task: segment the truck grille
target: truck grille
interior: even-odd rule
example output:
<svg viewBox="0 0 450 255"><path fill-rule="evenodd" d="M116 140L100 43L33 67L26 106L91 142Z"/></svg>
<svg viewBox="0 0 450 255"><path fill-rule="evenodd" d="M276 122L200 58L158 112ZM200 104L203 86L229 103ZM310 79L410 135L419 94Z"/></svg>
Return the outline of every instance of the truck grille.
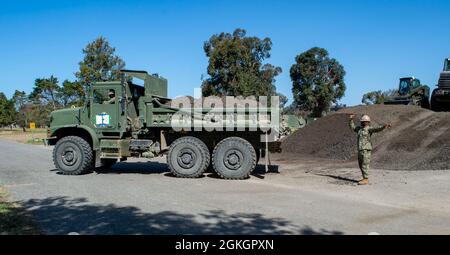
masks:
<svg viewBox="0 0 450 255"><path fill-rule="evenodd" d="M440 74L440 78L438 83L438 87L442 89L450 89L450 72L443 72Z"/></svg>

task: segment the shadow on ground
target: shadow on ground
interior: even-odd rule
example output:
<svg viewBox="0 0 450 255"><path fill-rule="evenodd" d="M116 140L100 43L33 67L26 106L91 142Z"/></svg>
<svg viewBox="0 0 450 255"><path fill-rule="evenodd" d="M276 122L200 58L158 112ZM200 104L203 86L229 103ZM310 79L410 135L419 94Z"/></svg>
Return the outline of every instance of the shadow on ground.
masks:
<svg viewBox="0 0 450 255"><path fill-rule="evenodd" d="M102 174L160 174L170 172L166 163L152 162L120 162L122 163L117 163L108 169L97 169L95 173Z"/></svg>
<svg viewBox="0 0 450 255"><path fill-rule="evenodd" d="M41 227L43 232L47 234L67 234L71 232L76 232L80 234L207 234L304 234L308 235L331 234L344 234L340 231L316 230L308 226L299 227L282 218L270 218L258 213L239 213L229 214L221 210L213 210L195 215L191 214L183 214L171 211L164 211L156 213L146 213L135 207L120 207L113 204L103 205L89 204L86 198L53 197L44 199L34 199L22 202L23 206L29 210Z"/></svg>
<svg viewBox="0 0 450 255"><path fill-rule="evenodd" d="M335 184L340 184L344 185L346 184L351 185L356 184L360 181L355 179L345 177L345 176L332 175L328 174L314 174L318 176L328 177L333 179Z"/></svg>
<svg viewBox="0 0 450 255"><path fill-rule="evenodd" d="M108 169L97 169L94 171L98 174L161 174L165 173L165 176L174 177L170 172L166 163L152 162L121 162L123 163L118 163ZM277 165L270 165L267 172L264 165L257 165L255 169L251 175L258 178L263 179L266 174L269 173L279 173ZM214 171L211 166L207 171L203 177L220 178Z"/></svg>

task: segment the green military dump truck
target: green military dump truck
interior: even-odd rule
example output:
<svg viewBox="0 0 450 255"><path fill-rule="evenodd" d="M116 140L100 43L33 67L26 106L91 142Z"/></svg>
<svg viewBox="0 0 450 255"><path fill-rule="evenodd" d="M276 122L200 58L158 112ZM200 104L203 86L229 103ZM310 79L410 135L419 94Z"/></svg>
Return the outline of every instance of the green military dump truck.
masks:
<svg viewBox="0 0 450 255"><path fill-rule="evenodd" d="M130 157L152 158L167 153L167 163L170 170L177 177L193 178L201 176L210 165L224 179L244 179L252 172L260 157L270 151L279 151L279 144L277 140L269 139L269 133L282 133L282 127L278 128L274 116L277 108L259 108L259 112L266 111L266 118L262 115L251 115L249 107L216 108L227 118L226 129L216 128L224 126L225 118L217 120L215 114L208 123L215 125L216 129L203 125L204 117L213 112L213 108L187 109L174 106L174 100L167 98L167 80L157 75L150 75L144 71L121 71L124 75L121 81L98 82L91 85L84 107L64 109L52 112L49 117L48 136L49 144L54 145L53 158L56 168L66 175L78 175L89 171L96 167L109 167L119 161L123 161ZM129 77L143 80L143 86L134 84ZM180 121L174 124L177 117Z"/></svg>
<svg viewBox="0 0 450 255"><path fill-rule="evenodd" d="M437 87L433 92L431 98L431 109L435 111L449 111L450 109L450 58L449 58L444 61L444 65L443 72L441 72Z"/></svg>
<svg viewBox="0 0 450 255"><path fill-rule="evenodd" d="M385 99L384 104L396 104L411 105L415 105L420 106L424 108L430 108L429 98L430 92L430 88L426 85L421 84L420 80L414 77L405 77L400 79L398 90L397 90L394 95Z"/></svg>

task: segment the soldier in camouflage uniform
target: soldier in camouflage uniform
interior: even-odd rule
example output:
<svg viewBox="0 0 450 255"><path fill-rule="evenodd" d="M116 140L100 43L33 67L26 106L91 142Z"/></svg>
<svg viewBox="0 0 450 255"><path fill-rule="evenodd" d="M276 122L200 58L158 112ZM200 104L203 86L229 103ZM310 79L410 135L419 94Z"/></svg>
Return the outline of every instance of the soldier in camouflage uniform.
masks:
<svg viewBox="0 0 450 255"><path fill-rule="evenodd" d="M108 95L109 99L104 101L103 104L115 104L115 91L112 89L110 89L108 93Z"/></svg>
<svg viewBox="0 0 450 255"><path fill-rule="evenodd" d="M360 121L362 126L356 127L353 120L355 115L351 113L349 123L352 130L357 133L358 160L359 166L361 170L363 179L357 183L360 185L366 185L370 182L368 181L369 173L369 168L372 149L371 137L373 133L382 132L385 128L389 128L391 127L390 123L383 126L373 128L369 125L371 121L369 115L363 115Z"/></svg>

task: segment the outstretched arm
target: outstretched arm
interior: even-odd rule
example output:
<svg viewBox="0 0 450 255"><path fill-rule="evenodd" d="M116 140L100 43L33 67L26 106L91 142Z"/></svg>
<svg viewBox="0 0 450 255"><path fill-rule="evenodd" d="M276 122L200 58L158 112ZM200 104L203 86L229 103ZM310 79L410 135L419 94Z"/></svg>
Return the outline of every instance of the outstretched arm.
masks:
<svg viewBox="0 0 450 255"><path fill-rule="evenodd" d="M356 127L353 120L355 115L353 114L351 114L349 118L349 125L351 130L355 132L358 132L359 128L360 127Z"/></svg>
<svg viewBox="0 0 450 255"><path fill-rule="evenodd" d="M391 126L390 124L386 124L386 125L373 128L370 128L369 131L371 133L375 133L380 132L387 128L390 128Z"/></svg>

